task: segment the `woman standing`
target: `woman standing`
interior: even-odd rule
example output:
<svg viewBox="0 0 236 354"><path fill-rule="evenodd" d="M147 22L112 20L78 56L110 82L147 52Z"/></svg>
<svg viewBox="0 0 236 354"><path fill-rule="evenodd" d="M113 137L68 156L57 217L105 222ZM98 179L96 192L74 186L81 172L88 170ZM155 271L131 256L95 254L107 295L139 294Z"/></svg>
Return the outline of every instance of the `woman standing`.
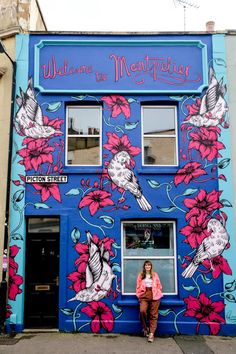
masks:
<svg viewBox="0 0 236 354"><path fill-rule="evenodd" d="M162 290L162 286L159 277L157 273L153 271L152 267L152 263L149 261L145 261L143 265L143 269L141 273L140 272L137 278L136 294L139 300L140 304L140 319L143 327L144 335L148 337L148 342L154 342L154 335L157 327L158 311L160 299L163 295ZM147 325L149 320L149 326ZM147 317L149 313L149 318Z"/></svg>

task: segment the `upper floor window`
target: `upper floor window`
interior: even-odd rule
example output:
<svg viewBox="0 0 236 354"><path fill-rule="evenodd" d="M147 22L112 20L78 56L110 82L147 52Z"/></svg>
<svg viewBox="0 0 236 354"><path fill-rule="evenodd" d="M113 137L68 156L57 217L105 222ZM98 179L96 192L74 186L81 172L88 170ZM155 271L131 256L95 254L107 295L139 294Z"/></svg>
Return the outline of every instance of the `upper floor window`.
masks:
<svg viewBox="0 0 236 354"><path fill-rule="evenodd" d="M174 166L178 165L177 150L178 152L177 143L177 121L176 106L160 106L155 105L150 106L146 105L142 107L142 132L143 162L142 160L143 165L164 166Z"/></svg>
<svg viewBox="0 0 236 354"><path fill-rule="evenodd" d="M67 118L67 130L66 165L81 166L101 166L101 140L102 106L98 105L82 105L80 106L67 106L67 110L66 114Z"/></svg>

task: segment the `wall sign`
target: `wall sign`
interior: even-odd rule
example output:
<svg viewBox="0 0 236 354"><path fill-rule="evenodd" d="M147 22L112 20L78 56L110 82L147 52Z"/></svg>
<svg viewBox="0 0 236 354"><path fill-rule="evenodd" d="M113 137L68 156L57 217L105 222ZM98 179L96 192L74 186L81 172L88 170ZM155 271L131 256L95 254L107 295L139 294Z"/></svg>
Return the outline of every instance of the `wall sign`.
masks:
<svg viewBox="0 0 236 354"><path fill-rule="evenodd" d="M60 40L41 40L35 47L35 68L34 77L35 87L42 92L95 92L119 92L165 93L200 93L207 85L207 47L199 40L164 40L135 40L127 41L123 40L111 41L106 40L88 41L74 40L70 41Z"/></svg>
<svg viewBox="0 0 236 354"><path fill-rule="evenodd" d="M46 176L40 175L30 175L26 176L26 183L68 183L67 176L63 175L56 176L52 175L44 175Z"/></svg>

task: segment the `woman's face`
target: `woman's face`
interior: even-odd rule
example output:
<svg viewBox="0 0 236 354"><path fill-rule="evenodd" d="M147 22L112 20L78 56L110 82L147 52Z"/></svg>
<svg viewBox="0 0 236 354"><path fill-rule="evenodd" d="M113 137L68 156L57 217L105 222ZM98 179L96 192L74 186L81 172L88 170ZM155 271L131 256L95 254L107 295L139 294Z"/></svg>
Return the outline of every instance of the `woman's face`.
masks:
<svg viewBox="0 0 236 354"><path fill-rule="evenodd" d="M146 263L145 266L145 270L146 272L150 272L152 268L152 265L150 263Z"/></svg>

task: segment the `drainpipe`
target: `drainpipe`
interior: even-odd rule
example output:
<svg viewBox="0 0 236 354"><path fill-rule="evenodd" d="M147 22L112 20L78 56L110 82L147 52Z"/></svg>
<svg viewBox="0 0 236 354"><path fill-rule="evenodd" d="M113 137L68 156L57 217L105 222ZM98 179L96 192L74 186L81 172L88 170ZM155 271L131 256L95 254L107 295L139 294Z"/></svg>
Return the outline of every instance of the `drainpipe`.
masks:
<svg viewBox="0 0 236 354"><path fill-rule="evenodd" d="M7 250L8 253L9 251L8 245L9 243L9 197L10 193L11 173L12 152L13 130L14 108L15 93L16 83L16 62L12 60L12 59L8 54L1 40L0 41L0 52L6 55L11 62L12 66L12 80L11 103L10 120L9 131L9 135L8 158L7 182L6 193L6 199L4 233L4 237L3 250ZM8 284L8 280L6 274L7 270L3 268L2 277L2 281L0 285L1 302L0 317L0 330L4 331L3 330L6 317L7 304ZM8 260L9 256L8 254L7 258Z"/></svg>

